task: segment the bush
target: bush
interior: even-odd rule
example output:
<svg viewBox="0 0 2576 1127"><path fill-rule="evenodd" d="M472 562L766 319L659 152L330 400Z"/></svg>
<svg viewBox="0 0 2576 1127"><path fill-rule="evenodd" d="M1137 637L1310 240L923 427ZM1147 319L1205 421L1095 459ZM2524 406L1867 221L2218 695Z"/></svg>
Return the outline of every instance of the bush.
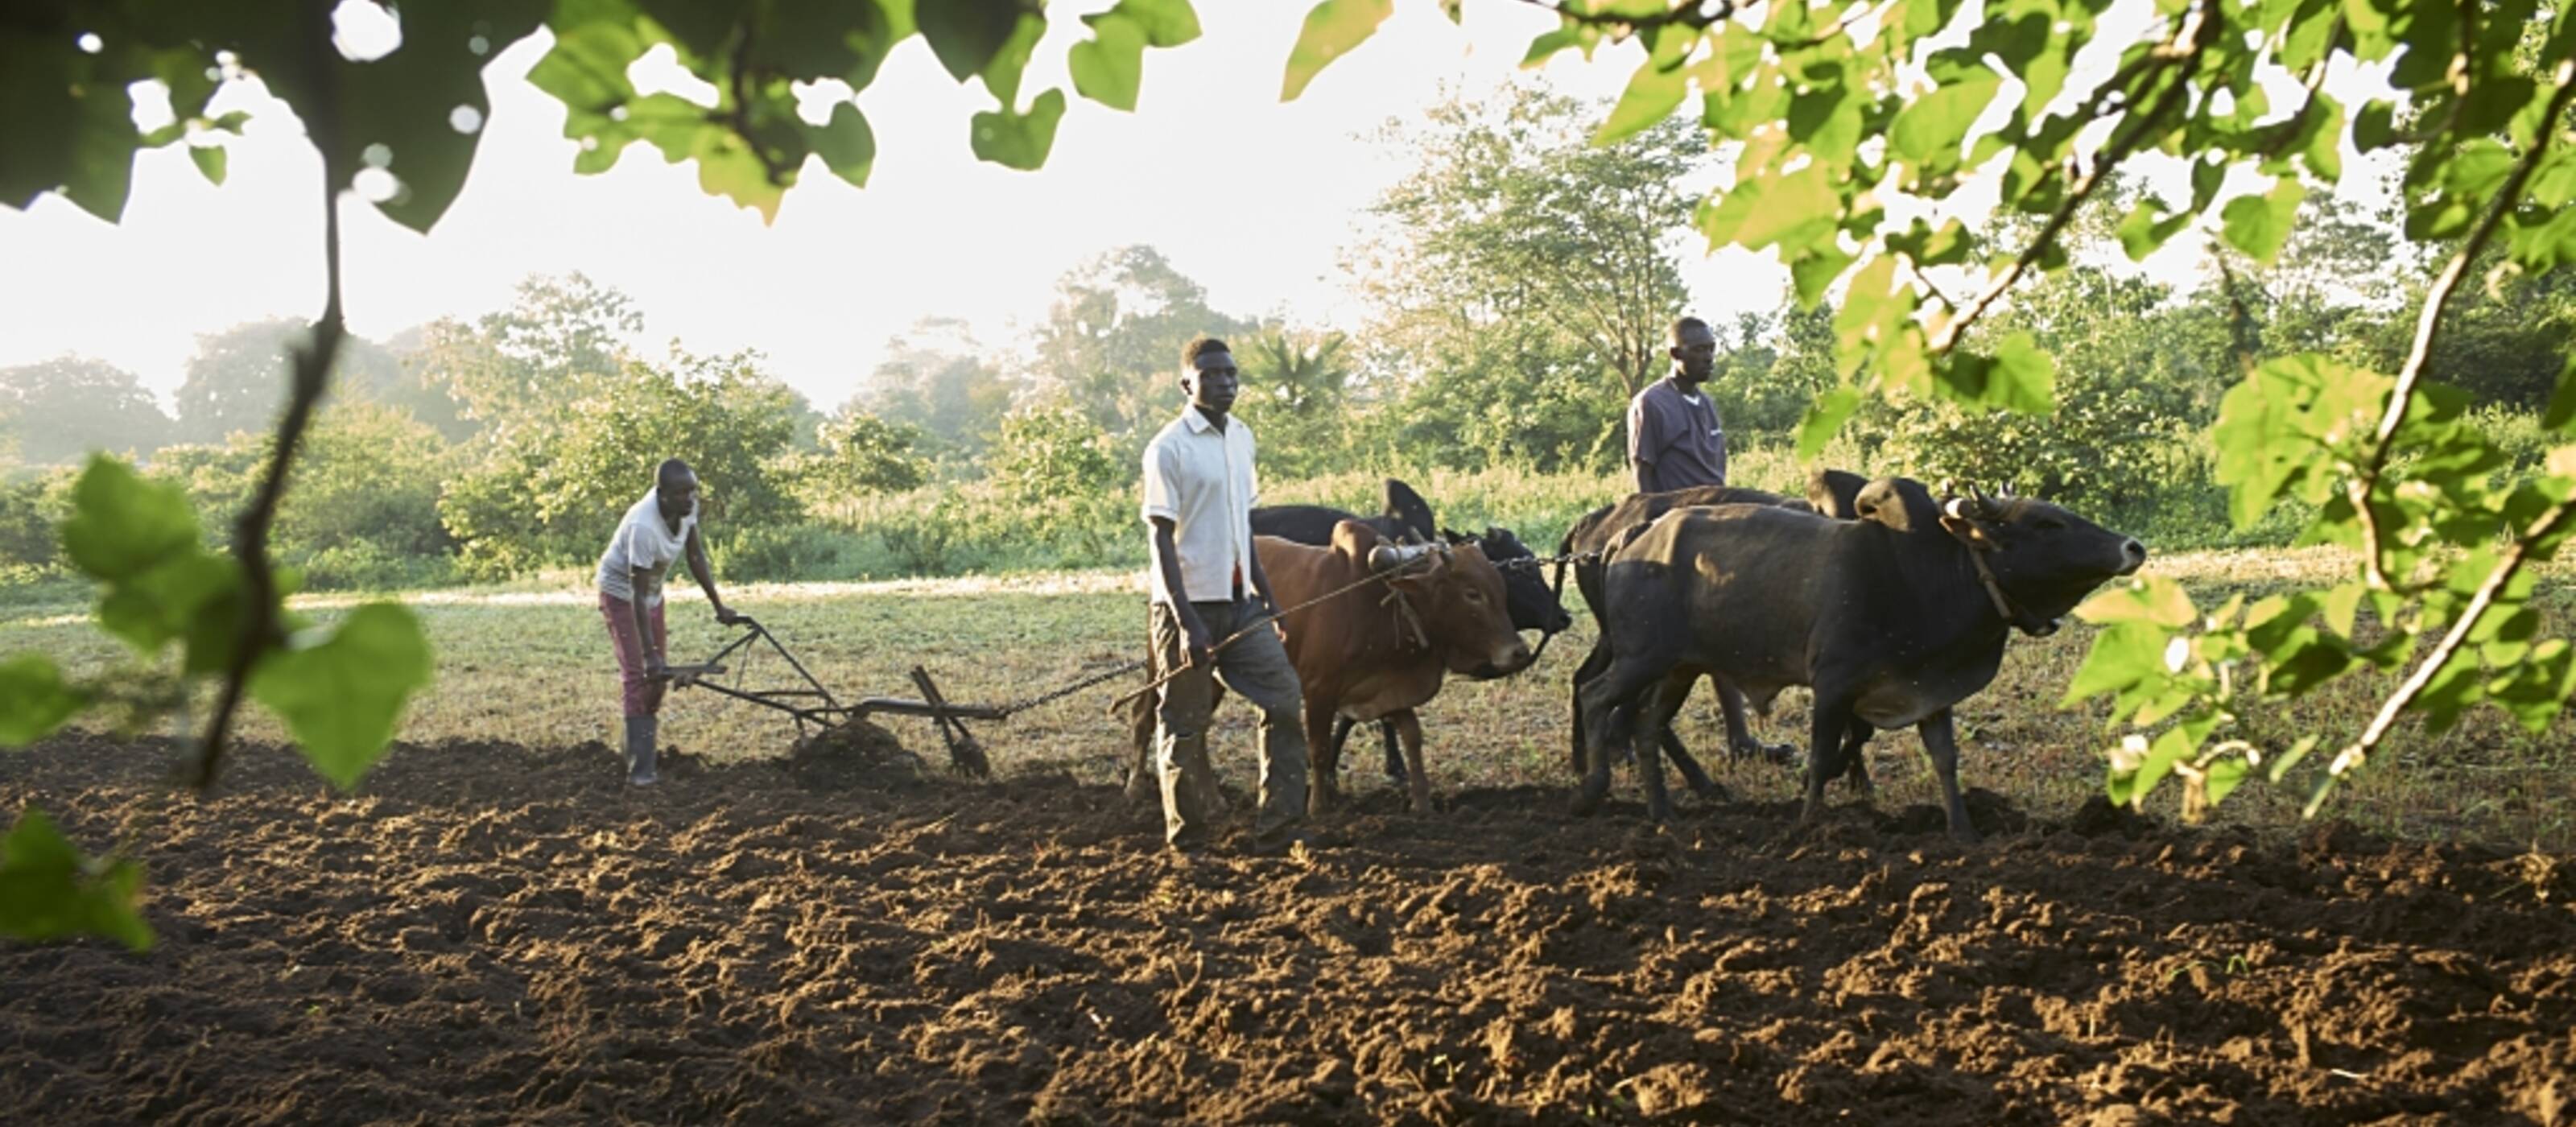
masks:
<svg viewBox="0 0 2576 1127"><path fill-rule="evenodd" d="M281 561L301 572L304 590L399 590L435 587L455 583L459 575L454 556L443 554L424 555L399 551L374 540L356 539L317 550L280 553Z"/></svg>
<svg viewBox="0 0 2576 1127"><path fill-rule="evenodd" d="M710 544L710 556L720 578L729 581L809 581L847 579L863 574L859 569L865 551L861 538L850 532L809 522L783 527L754 527L733 530Z"/></svg>

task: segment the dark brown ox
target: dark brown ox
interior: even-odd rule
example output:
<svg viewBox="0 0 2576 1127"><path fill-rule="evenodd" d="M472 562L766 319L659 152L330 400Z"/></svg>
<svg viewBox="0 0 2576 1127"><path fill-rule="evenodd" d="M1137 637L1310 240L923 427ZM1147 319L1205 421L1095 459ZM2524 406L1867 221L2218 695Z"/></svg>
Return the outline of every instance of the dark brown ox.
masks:
<svg viewBox="0 0 2576 1127"><path fill-rule="evenodd" d="M1821 469L1812 474L1804 500L1751 488L1708 486L1656 493L1633 494L1617 503L1599 508L1576 520L1560 543L1556 585L1560 592L1569 563L1580 594L1598 625L1605 623L1602 578L1607 558L1580 559L1585 553L1605 552L1621 534L1644 528L1675 508L1738 504L1777 506L1847 519L1866 480L1848 471ZM1784 762L1790 749L1763 745L1750 734L1740 694L1720 678L1716 680L1730 757L1758 757ZM1572 766L1578 777L1587 774L1581 688L1610 665L1605 630L1576 672L1571 688L1570 739ZM1716 797L1721 791L1669 726L1660 735L1661 747L1693 790L1705 797Z"/></svg>
<svg viewBox="0 0 2576 1127"><path fill-rule="evenodd" d="M1431 809L1431 791L1422 756L1422 733L1416 709L1434 698L1449 673L1484 678L1510 675L1527 665L1534 657L1508 617L1503 576L1474 543L1405 546L1401 551L1414 557L1385 577L1281 618L1285 648L1300 677L1305 701L1304 729L1313 762L1309 793L1310 813L1320 813L1338 799L1335 719L1394 721L1406 761L1411 807L1418 812ZM1255 536L1255 548L1279 606L1292 609L1370 576L1373 551L1398 547L1358 520L1335 525L1330 548L1313 547L1270 536ZM1149 771L1154 717L1149 703L1133 717L1137 771Z"/></svg>
<svg viewBox="0 0 2576 1127"><path fill-rule="evenodd" d="M1951 834L1976 839L1959 792L1952 706L1991 683L2011 629L2042 636L2097 586L2141 567L2147 552L2140 543L2045 502L1971 497L1938 502L1920 482L1891 477L1873 482L1856 497L1856 520L1842 522L1776 508L1739 505L1674 510L1615 550L1604 578L1611 666L1583 688L1589 768L1577 810L1595 810L1608 792L1609 751L1634 745L1652 818L1670 817L1655 740L1634 738L1668 724L1680 690L1703 673L1724 677L1761 707L1789 685L1810 685L1814 698L1805 816L1822 811L1824 782L1842 773L1856 723L1886 730L1912 724L1924 742L1943 788Z"/></svg>

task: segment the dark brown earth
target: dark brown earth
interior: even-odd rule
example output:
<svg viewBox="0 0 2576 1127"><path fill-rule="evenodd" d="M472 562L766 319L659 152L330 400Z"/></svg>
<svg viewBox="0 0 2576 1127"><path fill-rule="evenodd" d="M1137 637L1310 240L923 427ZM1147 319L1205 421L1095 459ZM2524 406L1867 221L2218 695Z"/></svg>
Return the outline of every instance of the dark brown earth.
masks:
<svg viewBox="0 0 2576 1127"><path fill-rule="evenodd" d="M0 945L0 1112L13 1122L270 1122L1454 1121L1686 1119L1760 1123L2569 1122L2576 1106L2576 860L2374 840L2333 824L2280 844L2141 824L2098 806L2059 826L1976 796L1987 845L1950 845L1937 810L1841 808L1822 827L1796 832L1787 807L1695 809L1671 834L1648 832L1630 808L1576 821L1556 790L1464 792L1441 817L1411 817L1382 789L1325 827L1343 843L1307 858L1170 860L1113 789L1042 777L979 785L927 779L872 738L810 753L797 767L675 765L659 789L628 792L606 747L404 746L352 797L334 796L285 752L253 748L212 799L166 796L167 746L75 738L0 757L0 803L42 803L92 850L130 834L147 865L156 948Z"/></svg>

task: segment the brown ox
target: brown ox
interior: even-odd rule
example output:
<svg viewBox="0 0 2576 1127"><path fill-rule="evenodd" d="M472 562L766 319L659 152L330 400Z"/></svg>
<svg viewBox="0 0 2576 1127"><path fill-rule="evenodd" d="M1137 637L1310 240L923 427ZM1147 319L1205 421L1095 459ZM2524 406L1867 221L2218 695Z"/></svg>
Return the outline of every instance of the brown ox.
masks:
<svg viewBox="0 0 2576 1127"><path fill-rule="evenodd" d="M1474 542L1403 549L1422 553L1379 583L1366 584L1308 607L1302 605L1369 577L1373 550L1395 545L1358 520L1336 524L1330 548L1313 547L1270 536L1255 536L1255 548L1281 608L1301 608L1283 619L1284 646L1300 677L1305 703L1304 728L1314 765L1310 773L1309 812L1320 813L1336 800L1338 747L1332 739L1335 719L1394 721L1405 758L1411 806L1428 812L1432 796L1422 757L1422 732L1415 710L1435 697L1449 673L1485 678L1508 675L1527 665L1533 654L1509 621L1503 577ZM1131 714L1138 778L1150 777L1154 718L1150 696Z"/></svg>

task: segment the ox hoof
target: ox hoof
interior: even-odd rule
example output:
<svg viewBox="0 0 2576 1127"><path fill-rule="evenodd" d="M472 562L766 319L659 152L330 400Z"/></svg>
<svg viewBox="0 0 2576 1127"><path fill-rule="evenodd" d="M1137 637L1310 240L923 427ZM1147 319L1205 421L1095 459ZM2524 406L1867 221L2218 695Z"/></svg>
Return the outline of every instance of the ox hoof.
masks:
<svg viewBox="0 0 2576 1127"><path fill-rule="evenodd" d="M1694 794L1703 802L1713 804L1732 801L1732 795L1723 785L1713 780L1708 780L1703 784L1695 782L1692 786Z"/></svg>
<svg viewBox="0 0 2576 1127"><path fill-rule="evenodd" d="M1970 825L1961 824L1952 826L1949 832L1953 840L1963 845L1975 845L1981 842L1981 835Z"/></svg>
<svg viewBox="0 0 2576 1127"><path fill-rule="evenodd" d="M1576 816L1588 817L1597 814L1607 798L1607 786L1587 783L1578 792L1572 806L1572 811Z"/></svg>

